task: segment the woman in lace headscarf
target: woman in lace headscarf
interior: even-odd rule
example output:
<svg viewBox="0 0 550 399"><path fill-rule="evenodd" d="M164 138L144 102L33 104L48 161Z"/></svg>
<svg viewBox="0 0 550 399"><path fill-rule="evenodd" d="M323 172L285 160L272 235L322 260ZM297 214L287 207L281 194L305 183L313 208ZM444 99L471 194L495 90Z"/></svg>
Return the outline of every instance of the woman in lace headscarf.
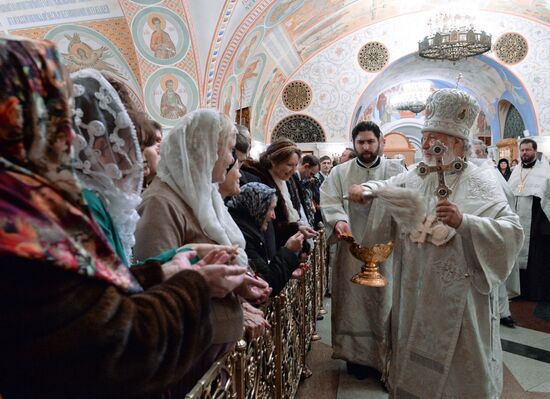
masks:
<svg viewBox="0 0 550 399"><path fill-rule="evenodd" d="M245 268L221 265L202 266L197 270L186 270L185 254L180 254L171 262L162 266L156 261L129 270L116 256L86 206L72 168L70 153L73 139L66 86L59 57L52 43L22 39L0 38L0 200L0 349L0 394L10 399L41 398L158 398L187 372L211 342L210 297L224 297L244 280Z"/></svg>
<svg viewBox="0 0 550 399"><path fill-rule="evenodd" d="M160 151L161 155L157 175L143 194L143 200L137 209L141 216L136 233L135 255L137 259L144 259L170 248L182 246L188 243L199 243L233 245L237 248L236 263L240 265L248 265L244 237L228 212L218 190L218 184L224 181L227 169L233 162L232 150L235 144L236 130L230 118L214 110L201 109L188 114L169 132L162 139ZM230 349L243 334L243 315L238 298L231 294L222 300L213 301L214 343L195 370L193 380L198 380L213 362L217 358ZM257 280L261 286L259 291L253 291L248 283L238 288L235 293L247 300L255 301L265 299L269 294L266 282Z"/></svg>
<svg viewBox="0 0 550 399"><path fill-rule="evenodd" d="M109 82L97 70L87 69L72 73L74 104L74 127L77 134L74 144L76 161L75 166L77 174L85 189L84 194L94 213L98 222L106 233L116 251L126 264L131 263L133 246L135 242L134 234L139 216L136 209L141 200L140 194L143 177L143 163L135 129L119 97ZM106 206L109 216L101 212L102 205Z"/></svg>

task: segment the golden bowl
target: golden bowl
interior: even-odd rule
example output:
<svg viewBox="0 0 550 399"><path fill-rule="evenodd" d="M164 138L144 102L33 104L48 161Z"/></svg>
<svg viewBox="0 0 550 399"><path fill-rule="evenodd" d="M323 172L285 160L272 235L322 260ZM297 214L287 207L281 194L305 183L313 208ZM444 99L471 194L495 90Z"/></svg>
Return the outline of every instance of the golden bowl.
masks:
<svg viewBox="0 0 550 399"><path fill-rule="evenodd" d="M357 244L351 235L347 234L340 237L342 239L350 243L350 253L357 259L364 263L360 272L356 274L352 277L351 281L358 284L373 287L385 287L389 281L380 273L379 264L385 261L391 253L393 249L393 242L391 241L385 244L377 244L371 247L363 247Z"/></svg>

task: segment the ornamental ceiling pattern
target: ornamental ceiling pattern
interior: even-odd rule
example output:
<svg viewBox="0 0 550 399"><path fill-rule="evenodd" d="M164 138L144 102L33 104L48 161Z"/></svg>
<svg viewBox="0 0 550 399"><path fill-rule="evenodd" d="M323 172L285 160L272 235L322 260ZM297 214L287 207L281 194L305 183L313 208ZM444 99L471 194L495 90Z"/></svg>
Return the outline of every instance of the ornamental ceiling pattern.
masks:
<svg viewBox="0 0 550 399"><path fill-rule="evenodd" d="M526 39L521 35L517 33L506 33L497 40L494 46L494 49L499 60L507 64L516 64L522 61L526 57L528 50L528 44Z"/></svg>
<svg viewBox="0 0 550 399"><path fill-rule="evenodd" d="M295 114L287 117L280 121L274 128L272 136L272 141L282 138L287 138L292 140L297 143L303 143L322 142L326 141L323 129L319 123L312 118L306 115Z"/></svg>
<svg viewBox="0 0 550 399"><path fill-rule="evenodd" d="M309 85L302 81L292 81L285 86L282 96L284 105L291 111L300 111L306 108L310 105L312 97L312 91Z"/></svg>
<svg viewBox="0 0 550 399"><path fill-rule="evenodd" d="M379 42L369 42L362 47L359 52L358 56L358 60L359 64L365 71L370 72L377 72L384 68L387 64L389 57L389 53L387 47L383 44Z"/></svg>

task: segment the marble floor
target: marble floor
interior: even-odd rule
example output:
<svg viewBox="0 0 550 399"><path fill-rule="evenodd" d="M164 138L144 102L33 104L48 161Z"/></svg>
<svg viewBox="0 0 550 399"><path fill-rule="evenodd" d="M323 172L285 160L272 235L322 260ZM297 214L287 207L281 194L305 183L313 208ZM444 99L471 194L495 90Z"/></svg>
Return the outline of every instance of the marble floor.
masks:
<svg viewBox="0 0 550 399"><path fill-rule="evenodd" d="M513 329L501 326L501 337L504 354L504 386L503 399L537 398L545 398L550 399L550 334L519 327ZM308 356L308 364L314 376L302 382L297 395L299 399L313 398L318 399L354 399L358 398L375 399L383 399L388 397L377 382L370 379L360 381L347 374L345 361L330 359L331 353L330 299L325 299L324 308L328 311L323 320L318 321L317 330L321 337L321 341L313 342L311 351Z"/></svg>

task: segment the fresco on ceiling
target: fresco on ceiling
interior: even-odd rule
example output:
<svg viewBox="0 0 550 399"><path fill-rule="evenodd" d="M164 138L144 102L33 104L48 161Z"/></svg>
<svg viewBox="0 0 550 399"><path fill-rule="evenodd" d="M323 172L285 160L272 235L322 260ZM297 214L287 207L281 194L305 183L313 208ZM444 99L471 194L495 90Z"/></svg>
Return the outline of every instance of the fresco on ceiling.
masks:
<svg viewBox="0 0 550 399"><path fill-rule="evenodd" d="M233 119L234 113L236 109L240 108L238 98L237 81L235 76L232 76L226 83L222 92L220 104L221 104L221 112L229 116Z"/></svg>
<svg viewBox="0 0 550 399"><path fill-rule="evenodd" d="M277 99L277 95L286 79L281 70L275 67L271 71L267 76L267 78L263 83L258 99L253 108L252 123L252 129L251 131L254 137L259 140L265 140L265 130L267 126L267 121L268 113L274 103Z"/></svg>
<svg viewBox="0 0 550 399"><path fill-rule="evenodd" d="M170 65L178 62L182 60L188 52L190 45L189 32L183 20L170 10L162 7L148 7L138 12L133 20L131 30L135 45L140 54L150 62L161 65Z"/></svg>
<svg viewBox="0 0 550 399"><path fill-rule="evenodd" d="M308 1L285 18L280 18L288 36L293 43L303 60L308 59L318 50L336 39L370 24L406 13L433 10L437 7L443 9L447 6L451 8L460 2L448 2L434 6L434 2L429 0L404 2L396 0L373 0L369 1L347 0L317 0ZM476 7L488 9L523 15L536 19L544 23L550 22L550 10L544 0L523 0L511 2L506 2L495 0L481 0ZM266 26L272 27L275 21L267 15ZM276 9L277 5L272 8L271 13ZM281 7L284 3L279 3Z"/></svg>
<svg viewBox="0 0 550 399"><path fill-rule="evenodd" d="M234 62L234 73L239 74L243 72L246 64L252 54L254 54L261 43L264 36L264 29L263 25L259 26L246 37L236 54Z"/></svg>
<svg viewBox="0 0 550 399"><path fill-rule="evenodd" d="M292 14L299 10L304 4L304 0L281 0L276 2L269 11L265 19L265 24L268 28L272 27L276 25Z"/></svg>
<svg viewBox="0 0 550 399"><path fill-rule="evenodd" d="M157 4L162 2L164 0L129 0L133 3L146 6L153 5Z"/></svg>
<svg viewBox="0 0 550 399"><path fill-rule="evenodd" d="M238 77L240 97L239 102L243 108L253 103L259 82L265 67L266 59L267 58L265 54L261 53L261 54L256 55L250 59L243 73Z"/></svg>
<svg viewBox="0 0 550 399"><path fill-rule="evenodd" d="M181 117L197 108L199 99L198 90L194 81L188 74L177 68L163 68L158 70L150 76L145 85L145 104L148 111L154 119L166 126L174 126Z"/></svg>
<svg viewBox="0 0 550 399"><path fill-rule="evenodd" d="M423 122L425 113L424 110L416 115L414 112L397 110L394 100L396 96L401 95L405 92L404 87L405 84L399 84L385 90L374 98L360 105L357 109L354 116L353 126L362 121L372 121L381 126L397 120L412 118ZM447 86L444 82L430 80L429 83L431 92Z"/></svg>
<svg viewBox="0 0 550 399"><path fill-rule="evenodd" d="M94 30L84 27L76 25L61 25L49 31L44 38L55 42L68 71L73 72L81 69L92 68L102 71L108 72L116 76L126 83L135 94L141 97L141 88L125 59L116 46L108 39Z"/></svg>

